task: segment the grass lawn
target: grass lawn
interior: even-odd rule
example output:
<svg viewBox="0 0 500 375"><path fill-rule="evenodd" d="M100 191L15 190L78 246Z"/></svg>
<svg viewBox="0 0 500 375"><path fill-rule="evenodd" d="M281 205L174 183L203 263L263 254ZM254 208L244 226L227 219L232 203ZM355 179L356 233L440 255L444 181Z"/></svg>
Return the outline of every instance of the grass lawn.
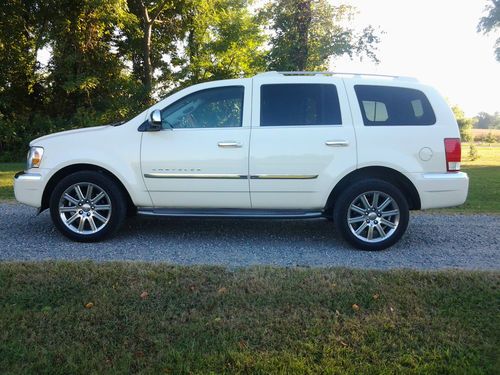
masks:
<svg viewBox="0 0 500 375"><path fill-rule="evenodd" d="M24 169L25 167L25 163L0 163L0 200L14 200L13 185L13 178L15 173Z"/></svg>
<svg viewBox="0 0 500 375"><path fill-rule="evenodd" d="M469 150L469 145L465 143L462 147L462 170L468 174L470 181L468 198L464 205L456 207L444 209L444 211L466 213L500 213L500 145L496 144L491 146L476 146L479 154L479 159L472 161L468 158ZM432 210L435 211L443 211L441 210Z"/></svg>
<svg viewBox="0 0 500 375"><path fill-rule="evenodd" d="M130 263L59 263L0 263L0 373L34 373L38 374L99 373L246 373L417 374L493 374L499 369L500 347L500 273L453 271L440 272L392 271L370 271L339 269L318 269L256 268L232 270L213 267L186 267Z"/></svg>

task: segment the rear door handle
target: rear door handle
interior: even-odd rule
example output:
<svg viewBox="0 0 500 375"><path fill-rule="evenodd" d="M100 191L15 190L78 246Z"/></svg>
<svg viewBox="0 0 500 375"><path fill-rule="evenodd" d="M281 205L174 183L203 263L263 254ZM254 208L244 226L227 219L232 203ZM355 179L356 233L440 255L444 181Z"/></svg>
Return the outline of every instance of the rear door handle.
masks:
<svg viewBox="0 0 500 375"><path fill-rule="evenodd" d="M345 147L349 145L349 141L345 140L330 140L332 141L327 141L326 140L325 145L332 147Z"/></svg>
<svg viewBox="0 0 500 375"><path fill-rule="evenodd" d="M232 141L220 141L222 142L218 142L218 147L223 148L241 148L242 146L242 144L238 142Z"/></svg>

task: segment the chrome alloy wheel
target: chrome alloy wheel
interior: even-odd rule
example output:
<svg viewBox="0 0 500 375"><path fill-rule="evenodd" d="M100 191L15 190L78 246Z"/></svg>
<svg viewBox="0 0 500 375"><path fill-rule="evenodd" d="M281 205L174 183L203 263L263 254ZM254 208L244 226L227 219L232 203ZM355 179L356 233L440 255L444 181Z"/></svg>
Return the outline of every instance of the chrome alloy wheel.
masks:
<svg viewBox="0 0 500 375"><path fill-rule="evenodd" d="M112 208L110 197L102 188L92 183L84 182L72 185L65 190L60 199L58 208L60 217L62 222L67 228L76 233L86 235L96 233L103 229L110 220Z"/></svg>
<svg viewBox="0 0 500 375"><path fill-rule="evenodd" d="M349 228L356 237L364 242L373 243L379 242L387 239L393 235L399 225L400 215L400 210L395 200L387 194L380 191L371 191L360 194L351 203L348 210L347 219Z"/></svg>

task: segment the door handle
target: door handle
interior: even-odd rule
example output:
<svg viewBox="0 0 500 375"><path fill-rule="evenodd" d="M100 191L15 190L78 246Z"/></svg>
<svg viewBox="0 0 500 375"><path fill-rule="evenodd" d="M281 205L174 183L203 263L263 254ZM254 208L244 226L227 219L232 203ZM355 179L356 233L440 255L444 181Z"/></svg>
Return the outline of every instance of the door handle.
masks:
<svg viewBox="0 0 500 375"><path fill-rule="evenodd" d="M349 145L349 141L345 140L333 140L331 141L327 141L326 140L325 145L332 147L345 147Z"/></svg>
<svg viewBox="0 0 500 375"><path fill-rule="evenodd" d="M220 141L222 142L218 142L218 147L223 148L241 148L242 146L242 144L238 142L232 141Z"/></svg>

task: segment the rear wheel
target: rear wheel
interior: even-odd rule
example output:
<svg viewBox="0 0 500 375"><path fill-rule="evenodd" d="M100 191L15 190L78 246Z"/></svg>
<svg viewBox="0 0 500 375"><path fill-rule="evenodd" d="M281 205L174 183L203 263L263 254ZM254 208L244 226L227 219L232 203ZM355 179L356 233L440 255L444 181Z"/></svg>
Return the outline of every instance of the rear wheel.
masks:
<svg viewBox="0 0 500 375"><path fill-rule="evenodd" d="M390 247L398 241L406 230L409 219L409 210L407 201L399 189L393 185L381 180L372 179L358 182L344 191L339 197L335 204L334 213L334 220L337 230L347 242L358 248L366 250L380 250Z"/></svg>
<svg viewBox="0 0 500 375"><path fill-rule="evenodd" d="M50 211L53 222L60 232L72 240L84 242L93 242L101 240L115 233L122 224L127 212L126 201L122 191L111 178L98 172L90 171L80 171L72 174L62 179L56 186L52 193L50 200Z"/></svg>

